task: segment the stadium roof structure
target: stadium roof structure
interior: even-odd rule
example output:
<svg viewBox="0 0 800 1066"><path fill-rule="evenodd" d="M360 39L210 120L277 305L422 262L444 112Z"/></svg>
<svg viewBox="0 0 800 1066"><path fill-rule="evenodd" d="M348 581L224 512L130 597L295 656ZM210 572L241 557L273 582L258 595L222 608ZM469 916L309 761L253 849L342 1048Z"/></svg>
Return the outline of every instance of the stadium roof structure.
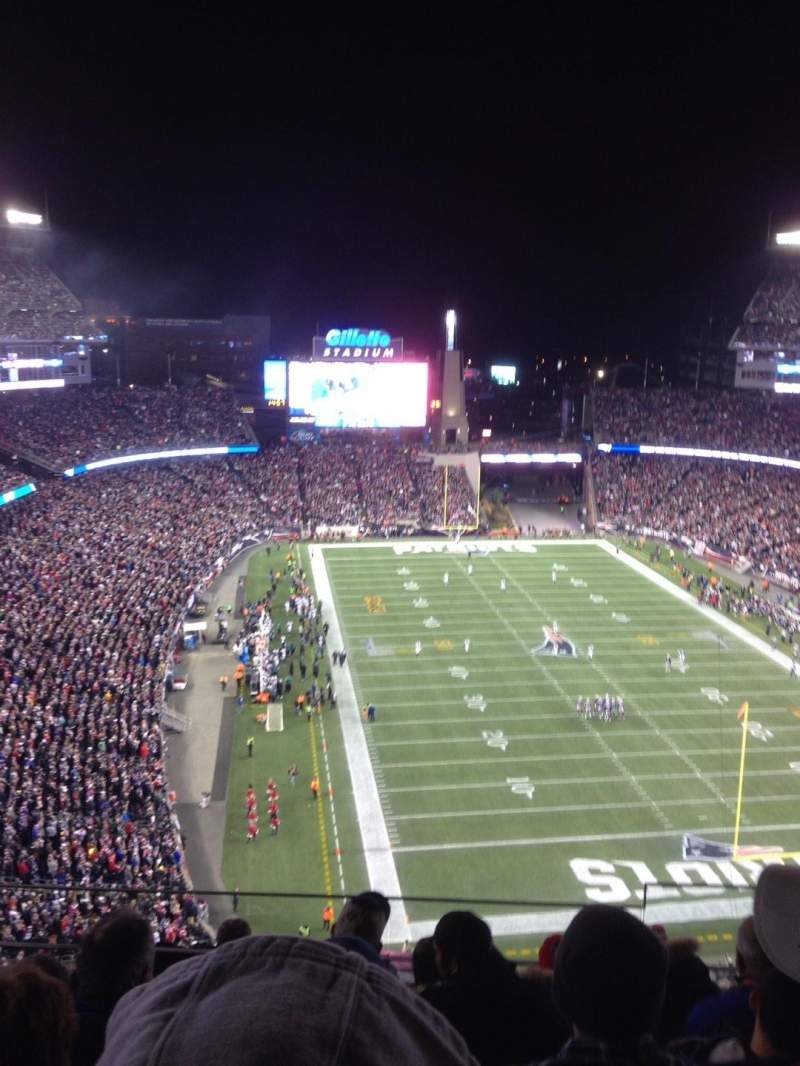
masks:
<svg viewBox="0 0 800 1066"><path fill-rule="evenodd" d="M738 350L742 349L766 352L800 352L800 257L783 255L774 262L765 278L758 287L745 312L741 323L734 332L729 345L731 349Z"/></svg>

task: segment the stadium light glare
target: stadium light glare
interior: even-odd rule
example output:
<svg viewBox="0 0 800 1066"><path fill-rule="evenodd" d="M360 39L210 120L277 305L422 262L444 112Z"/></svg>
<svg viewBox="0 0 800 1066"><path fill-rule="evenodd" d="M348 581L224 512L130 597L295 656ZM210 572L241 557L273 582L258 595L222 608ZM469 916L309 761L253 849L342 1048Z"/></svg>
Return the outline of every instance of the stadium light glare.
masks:
<svg viewBox="0 0 800 1066"><path fill-rule="evenodd" d="M445 316L446 332L446 351L454 351L455 339L456 315L455 309L448 309Z"/></svg>
<svg viewBox="0 0 800 1066"><path fill-rule="evenodd" d="M35 226L41 226L43 222L43 216L37 213L21 211L14 208L8 208L5 214L6 220L9 225Z"/></svg>
<svg viewBox="0 0 800 1066"><path fill-rule="evenodd" d="M65 379L61 378L54 378L52 379L33 379L18 381L0 381L0 392L16 391L45 388L60 388L65 387Z"/></svg>
<svg viewBox="0 0 800 1066"><path fill-rule="evenodd" d="M796 230L794 231L789 231L776 233L775 237L775 241L778 246L791 246L800 247L800 230Z"/></svg>

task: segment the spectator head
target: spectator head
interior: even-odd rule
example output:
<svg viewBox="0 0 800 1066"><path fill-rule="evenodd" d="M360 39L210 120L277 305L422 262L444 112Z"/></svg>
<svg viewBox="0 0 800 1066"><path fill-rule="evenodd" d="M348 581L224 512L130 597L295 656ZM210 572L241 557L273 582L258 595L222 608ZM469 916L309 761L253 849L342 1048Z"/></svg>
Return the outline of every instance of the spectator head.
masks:
<svg viewBox="0 0 800 1066"><path fill-rule="evenodd" d="M788 1057L795 1061L800 1055L800 1026L796 1023L800 1010L800 944L797 931L800 926L800 868L769 865L762 871L756 889L754 904L754 927L759 943L771 965L761 977L754 989L751 1001L756 1012L756 1020L751 1049L759 1057Z"/></svg>
<svg viewBox="0 0 800 1066"><path fill-rule="evenodd" d="M447 977L455 974L479 970L485 965L493 951L492 935L488 924L472 912L464 911L452 911L445 914L436 925L433 936L437 964L441 976Z"/></svg>
<svg viewBox="0 0 800 1066"><path fill-rule="evenodd" d="M32 1062L40 1066L68 1066L75 1023L73 1008L68 986L60 979L49 975L39 966L26 961L12 965L0 971L0 1044L4 1066L26 1066Z"/></svg>
<svg viewBox="0 0 800 1066"><path fill-rule="evenodd" d="M252 930L250 925L245 919L235 916L226 919L221 923L217 932L216 943L218 947L225 943L252 935Z"/></svg>
<svg viewBox="0 0 800 1066"><path fill-rule="evenodd" d="M545 939L539 949L538 954L538 962L541 969L552 971L554 970L557 951L560 943L563 938L561 934L552 934Z"/></svg>
<svg viewBox="0 0 800 1066"><path fill-rule="evenodd" d="M423 937L418 940L414 947L412 954L412 965L414 985L418 988L436 983L439 979L439 972L437 968L433 937Z"/></svg>
<svg viewBox="0 0 800 1066"><path fill-rule="evenodd" d="M391 908L389 901L383 894L375 891L365 891L348 900L333 928L333 934L337 936L358 936L380 952L382 948L382 935L390 916Z"/></svg>
<svg viewBox="0 0 800 1066"><path fill-rule="evenodd" d="M71 982L70 973L64 965L59 959L52 955L40 953L31 956L27 961L32 965L36 967L49 976L61 981L69 987Z"/></svg>
<svg viewBox="0 0 800 1066"><path fill-rule="evenodd" d="M667 953L664 945L650 929L626 911L602 904L594 904L585 907L574 917L564 934L556 956L554 978L554 994L557 1005L578 1035L614 1044L635 1044L643 1036L654 1032L658 1024L663 1002L667 969Z"/></svg>
<svg viewBox="0 0 800 1066"><path fill-rule="evenodd" d="M221 951L206 952L173 967L154 980L134 990L116 1007L108 1026L105 1050L97 1066L196 1066L200 1063L232 1062L240 1066L259 1066L267 1061L281 1063L335 1061L354 1066L394 1066L398 1063L435 1063L439 1066L466 1066L474 1062L463 1039L440 1013L405 987L396 978L354 952L342 951L327 941L295 937L253 936L230 943Z"/></svg>
<svg viewBox="0 0 800 1066"><path fill-rule="evenodd" d="M736 967L739 978L743 981L758 982L770 967L769 961L758 941L755 930L755 922L753 916L749 916L742 921L737 932L736 947Z"/></svg>
<svg viewBox="0 0 800 1066"><path fill-rule="evenodd" d="M146 981L152 976L155 948L152 929L149 922L139 913L129 908L121 908L103 918L85 935L77 961L77 984L81 995L101 1002L113 1004L129 990Z"/></svg>

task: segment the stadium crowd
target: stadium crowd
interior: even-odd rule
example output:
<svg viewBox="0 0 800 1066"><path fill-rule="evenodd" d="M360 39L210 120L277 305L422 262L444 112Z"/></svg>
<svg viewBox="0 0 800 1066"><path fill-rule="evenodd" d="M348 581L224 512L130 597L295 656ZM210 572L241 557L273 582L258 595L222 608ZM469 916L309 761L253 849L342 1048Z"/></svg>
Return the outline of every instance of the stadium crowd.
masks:
<svg viewBox="0 0 800 1066"><path fill-rule="evenodd" d="M740 922L736 939L735 985L720 987L699 955L697 941L669 938L663 926L649 926L625 908L594 903L577 910L563 933L550 935L539 948L538 963L519 970L497 950L489 925L472 911L453 910L441 915L431 935L416 943L412 958L414 987L401 980L391 960L382 954L382 936L391 914L391 902L379 892L367 891L348 899L325 940L312 940L306 927L298 936L253 936L248 922L235 916L220 925L215 950L196 951L168 960L155 949L148 920L125 906L107 914L85 935L73 972L44 953L0 969L0 1043L7 1066L96 1066L233 1062L241 1066L322 1061L379 1066L409 1062L445 1066L513 1066L526 1063L554 1066L704 1066L742 1062L752 1066L790 1066L800 1058L800 959L794 934L800 915L800 869L768 864L758 878L752 912Z"/></svg>
<svg viewBox="0 0 800 1066"><path fill-rule="evenodd" d="M594 438L596 442L639 443L704 447L786 457L800 457L800 408L794 397L753 390L727 391L663 389L640 390L622 389L597 389L594 398Z"/></svg>
<svg viewBox="0 0 800 1066"><path fill-rule="evenodd" d="M32 482L32 477L11 466L0 463L0 494L7 491Z"/></svg>
<svg viewBox="0 0 800 1066"><path fill-rule="evenodd" d="M800 269L794 261L788 259L774 266L759 287L745 313L742 324L738 327L732 342L735 347L747 349L800 349Z"/></svg>
<svg viewBox="0 0 800 1066"><path fill-rule="evenodd" d="M0 579L0 817L3 829L0 877L28 886L47 881L70 886L106 885L159 890L152 903L154 929L163 941L202 937L193 904L175 896L186 888L182 865L182 843L168 803L159 718L172 637L190 593L207 577L242 532L263 533L264 513L259 500L222 464L206 463L102 473L71 484L43 484L36 495L0 511L0 540L5 558ZM90 914L109 905L100 895L84 903L44 898L25 888L23 905L15 892L0 891L0 923L9 939L78 935Z"/></svg>
<svg viewBox="0 0 800 1066"><path fill-rule="evenodd" d="M0 443L11 451L32 453L63 469L78 463L119 454L168 448L256 442L251 428L239 411L232 393L200 386L192 389L149 388L109 389L77 388L47 392L35 391L18 392L0 396Z"/></svg>
<svg viewBox="0 0 800 1066"><path fill-rule="evenodd" d="M52 271L26 250L0 246L0 340L37 340L52 341L64 336L84 332L81 304Z"/></svg>
<svg viewBox="0 0 800 1066"><path fill-rule="evenodd" d="M727 556L748 558L756 574L769 576L778 573L800 580L800 528L796 508L798 473L767 466L672 458L595 455L593 462L593 473L599 514L604 521L634 530L649 528L694 541L700 540Z"/></svg>

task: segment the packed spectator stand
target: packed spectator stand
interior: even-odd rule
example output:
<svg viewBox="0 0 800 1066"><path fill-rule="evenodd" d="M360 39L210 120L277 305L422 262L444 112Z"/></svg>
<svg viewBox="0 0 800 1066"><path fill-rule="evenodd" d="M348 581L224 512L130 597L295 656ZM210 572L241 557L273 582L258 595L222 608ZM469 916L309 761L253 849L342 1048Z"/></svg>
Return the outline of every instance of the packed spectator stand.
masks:
<svg viewBox="0 0 800 1066"><path fill-rule="evenodd" d="M200 386L191 390L134 388L114 389L72 388L55 392L29 391L0 395L0 443L10 451L36 455L62 470L76 464L121 454L161 449L256 442L252 429L239 411L232 392Z"/></svg>
<svg viewBox="0 0 800 1066"><path fill-rule="evenodd" d="M53 272L28 249L0 245L0 340L38 340L51 342L65 336L83 332L82 305Z"/></svg>
<svg viewBox="0 0 800 1066"><path fill-rule="evenodd" d="M13 467L0 462L0 494L12 489L18 488L31 482L31 476Z"/></svg>
<svg viewBox="0 0 800 1066"><path fill-rule="evenodd" d="M774 261L767 276L757 289L731 341L732 348L772 351L776 349L794 351L800 349L800 262L789 256Z"/></svg>
<svg viewBox="0 0 800 1066"><path fill-rule="evenodd" d="M593 396L595 442L640 443L702 447L794 458L800 457L800 407L795 396L750 390L728 391L665 389L636 390L622 389L598 389Z"/></svg>

